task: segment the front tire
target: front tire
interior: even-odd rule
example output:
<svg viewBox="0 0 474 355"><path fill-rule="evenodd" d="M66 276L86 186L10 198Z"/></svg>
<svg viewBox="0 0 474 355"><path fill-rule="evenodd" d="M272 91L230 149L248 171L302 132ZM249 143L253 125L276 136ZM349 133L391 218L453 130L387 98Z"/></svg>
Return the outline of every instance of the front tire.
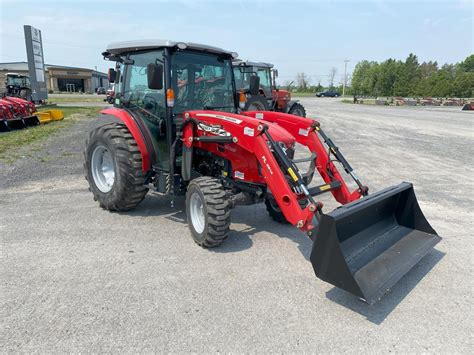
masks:
<svg viewBox="0 0 474 355"><path fill-rule="evenodd" d="M211 177L204 176L192 180L188 186L186 196L186 211L188 223L192 236L195 242L202 247L208 248L218 246L224 242L228 235L230 223L230 218L231 204L229 200L222 184L219 180Z"/></svg>
<svg viewBox="0 0 474 355"><path fill-rule="evenodd" d="M146 173L142 171L142 158L136 142L124 124L112 123L97 128L90 133L84 153L85 160L84 167L86 173L85 177L89 184L89 189L102 208L112 211L126 211L135 208L144 198L148 190L144 184L146 180Z"/></svg>
<svg viewBox="0 0 474 355"><path fill-rule="evenodd" d="M297 103L293 104L293 105L288 112L290 114L302 117L306 117L306 113L305 109L301 104Z"/></svg>

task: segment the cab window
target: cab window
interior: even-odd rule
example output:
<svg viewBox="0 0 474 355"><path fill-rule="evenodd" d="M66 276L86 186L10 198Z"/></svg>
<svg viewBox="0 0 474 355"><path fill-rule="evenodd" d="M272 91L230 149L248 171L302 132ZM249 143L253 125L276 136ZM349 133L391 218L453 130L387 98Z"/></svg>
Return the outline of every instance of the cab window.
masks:
<svg viewBox="0 0 474 355"><path fill-rule="evenodd" d="M148 83L147 68L149 64L162 64L164 59L162 50L152 50L154 51L136 52L128 56L134 63L126 65L125 80L121 96L121 100L126 107L135 114L140 117L147 126L152 134L152 139L156 154L158 167L165 169L169 169L169 151L166 140L166 121L165 96L164 89L157 90L148 88Z"/></svg>

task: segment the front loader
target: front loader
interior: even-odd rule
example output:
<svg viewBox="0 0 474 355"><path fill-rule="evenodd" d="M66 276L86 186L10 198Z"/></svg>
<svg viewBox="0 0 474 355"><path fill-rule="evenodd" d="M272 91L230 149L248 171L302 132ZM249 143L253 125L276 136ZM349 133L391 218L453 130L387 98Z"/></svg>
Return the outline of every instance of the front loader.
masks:
<svg viewBox="0 0 474 355"><path fill-rule="evenodd" d="M223 243L229 233L232 209L236 206L265 203L271 217L277 221L290 223L313 239L311 260L316 276L359 297L369 303L375 302L439 242L440 238L429 224L419 208L412 185L405 183L371 194L337 147L316 120L280 112L239 110L232 64L237 55L212 46L163 40L147 40L112 43L103 54L106 59L117 63L109 72L110 81L115 82L116 98L114 107L103 110L101 114L116 121L101 126L90 133L84 154L86 176L95 199L102 208L113 211L126 211L138 206L150 189L163 195L186 195L186 212L192 237L197 244L205 248L216 247ZM327 214L316 197L329 192L342 206ZM309 156L297 160L294 156L296 143L308 147ZM355 181L357 188L351 192L338 169L337 164ZM320 175L325 184L310 186L315 173ZM309 163L309 170L302 174L297 166L301 163ZM252 87L258 86L258 76L253 76Z"/></svg>

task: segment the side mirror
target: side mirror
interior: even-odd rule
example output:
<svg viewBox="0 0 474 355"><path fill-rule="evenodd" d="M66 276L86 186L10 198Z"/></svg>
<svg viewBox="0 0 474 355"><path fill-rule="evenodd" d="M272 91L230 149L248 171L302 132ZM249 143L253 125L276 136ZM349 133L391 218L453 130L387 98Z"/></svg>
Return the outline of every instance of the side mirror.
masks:
<svg viewBox="0 0 474 355"><path fill-rule="evenodd" d="M275 69L273 72L274 72L274 77L277 78L278 76L278 70Z"/></svg>
<svg viewBox="0 0 474 355"><path fill-rule="evenodd" d="M258 95L260 87L260 77L256 75L251 75L250 78L249 91L251 95Z"/></svg>
<svg viewBox="0 0 474 355"><path fill-rule="evenodd" d="M108 79L109 83L114 83L116 79L116 74L117 74L115 70L113 68L109 68L108 73Z"/></svg>
<svg viewBox="0 0 474 355"><path fill-rule="evenodd" d="M150 63L147 67L147 71L148 87L150 89L159 90L163 89L163 65L159 64Z"/></svg>

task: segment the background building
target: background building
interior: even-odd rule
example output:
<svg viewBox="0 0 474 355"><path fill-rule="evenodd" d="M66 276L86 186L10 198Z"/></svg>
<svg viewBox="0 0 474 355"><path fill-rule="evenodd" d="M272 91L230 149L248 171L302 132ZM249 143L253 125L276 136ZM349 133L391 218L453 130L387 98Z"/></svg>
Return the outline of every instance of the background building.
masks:
<svg viewBox="0 0 474 355"><path fill-rule="evenodd" d="M92 93L96 91L98 87L108 87L108 79L107 74L90 69L65 66L45 64L46 79L48 91L61 92L79 92ZM0 86L4 85L6 73L16 73L26 75L28 75L28 62L10 62L8 63L0 63Z"/></svg>

